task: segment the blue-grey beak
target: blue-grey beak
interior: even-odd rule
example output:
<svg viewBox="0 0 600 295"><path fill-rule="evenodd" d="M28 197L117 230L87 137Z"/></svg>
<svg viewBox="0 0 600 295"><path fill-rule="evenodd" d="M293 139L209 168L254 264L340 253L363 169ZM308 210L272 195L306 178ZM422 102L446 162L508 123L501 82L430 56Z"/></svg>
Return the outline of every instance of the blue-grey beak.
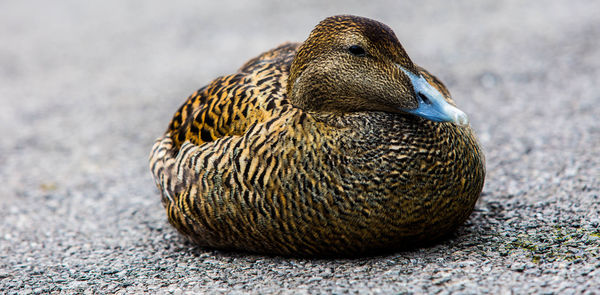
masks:
<svg viewBox="0 0 600 295"><path fill-rule="evenodd" d="M417 109L403 109L403 111L437 122L451 122L463 126L468 124L468 117L464 112L451 105L445 100L443 95L434 87L421 75L416 75L399 65L398 66L410 79L414 89L415 94L419 101Z"/></svg>

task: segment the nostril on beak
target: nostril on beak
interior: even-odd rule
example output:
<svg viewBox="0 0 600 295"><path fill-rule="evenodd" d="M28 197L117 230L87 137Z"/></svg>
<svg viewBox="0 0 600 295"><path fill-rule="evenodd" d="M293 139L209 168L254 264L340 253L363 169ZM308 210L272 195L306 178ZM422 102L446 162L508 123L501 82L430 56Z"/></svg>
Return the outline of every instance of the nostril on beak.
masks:
<svg viewBox="0 0 600 295"><path fill-rule="evenodd" d="M429 105L432 104L432 103L429 98L425 95L423 93L419 92L418 95L422 100L424 103Z"/></svg>

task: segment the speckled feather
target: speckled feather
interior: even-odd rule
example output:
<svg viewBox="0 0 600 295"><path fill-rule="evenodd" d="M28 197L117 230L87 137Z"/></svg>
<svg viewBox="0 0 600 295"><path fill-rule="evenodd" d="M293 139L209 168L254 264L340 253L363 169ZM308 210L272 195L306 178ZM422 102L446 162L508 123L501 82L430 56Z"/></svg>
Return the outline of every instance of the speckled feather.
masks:
<svg viewBox="0 0 600 295"><path fill-rule="evenodd" d="M350 255L409 247L437 239L453 230L468 218L481 191L485 173L482 153L470 128L448 123L437 123L404 113L366 110L331 110L326 106L321 109L312 109L310 103L296 98L290 103L290 81L300 83L299 74L306 68L303 62L314 52L303 50L300 44L288 43L248 61L236 74L218 78L192 95L176 113L166 133L155 142L150 158L150 164L171 224L187 237L202 246L234 249L273 254L310 256L315 255ZM408 68L423 75L453 103L446 88L425 70L413 64L396 40L384 40L391 48L400 46L397 53ZM338 22L345 21L364 30L364 25L354 23L357 19L343 16L333 20L338 31L348 27ZM382 37L396 39L390 29L375 21ZM310 36L323 33L316 30ZM323 83L315 80L309 83Z"/></svg>

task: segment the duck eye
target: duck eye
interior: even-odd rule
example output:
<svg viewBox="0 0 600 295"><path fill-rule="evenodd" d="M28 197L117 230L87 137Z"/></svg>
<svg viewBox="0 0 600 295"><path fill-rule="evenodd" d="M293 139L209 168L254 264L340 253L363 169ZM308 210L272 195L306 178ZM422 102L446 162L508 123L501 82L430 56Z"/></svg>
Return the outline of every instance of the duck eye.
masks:
<svg viewBox="0 0 600 295"><path fill-rule="evenodd" d="M366 54L365 50L362 47L358 45L353 45L348 48L348 49L350 53L356 56L365 56Z"/></svg>

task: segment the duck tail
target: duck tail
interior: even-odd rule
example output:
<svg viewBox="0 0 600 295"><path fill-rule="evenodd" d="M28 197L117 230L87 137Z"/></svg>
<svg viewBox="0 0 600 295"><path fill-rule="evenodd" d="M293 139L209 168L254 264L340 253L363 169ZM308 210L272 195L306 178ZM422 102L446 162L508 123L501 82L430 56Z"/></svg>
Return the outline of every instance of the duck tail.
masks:
<svg viewBox="0 0 600 295"><path fill-rule="evenodd" d="M156 140L152 148L149 159L149 165L157 187L160 191L163 205L167 208L175 203L172 187L176 183L173 183L172 174L169 172L173 170L176 164L175 157L173 153L174 143L169 135L164 135Z"/></svg>
<svg viewBox="0 0 600 295"><path fill-rule="evenodd" d="M162 201L163 205L167 212L167 216L170 223L183 234L188 237L193 237L195 225L195 219L190 217L195 214L189 211L192 206L188 202L193 202L194 198L188 198L191 185L190 181L193 177L188 174L193 172L195 165L193 161L197 153L197 146L188 142L184 143L181 148L177 148L170 134L168 133L156 140L149 157L149 164L156 184L161 194Z"/></svg>

